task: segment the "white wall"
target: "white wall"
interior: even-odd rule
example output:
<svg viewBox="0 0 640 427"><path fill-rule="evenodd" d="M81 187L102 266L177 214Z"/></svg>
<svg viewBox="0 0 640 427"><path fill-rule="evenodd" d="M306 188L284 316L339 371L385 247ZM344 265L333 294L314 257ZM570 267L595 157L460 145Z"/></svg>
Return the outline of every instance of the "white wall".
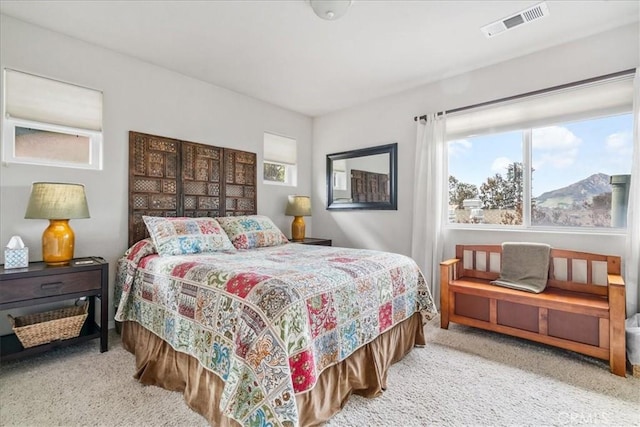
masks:
<svg viewBox="0 0 640 427"><path fill-rule="evenodd" d="M387 250L410 255L412 231L412 200L416 126L414 116L466 106L632 68L639 66L639 27L635 24L451 78L444 78L440 81L352 108L323 116L314 120L312 157L313 161L313 216L316 236L333 239L333 245ZM327 197L325 183L325 156L331 153L385 144L398 141L398 189L398 211L325 211ZM462 230L448 230L445 239L444 257L452 257L457 243L498 243L508 240L547 242L556 247L620 255L624 253L624 236L618 235L530 232L522 231L505 232Z"/></svg>
<svg viewBox="0 0 640 427"><path fill-rule="evenodd" d="M76 235L76 256L102 256L110 262L110 287L112 296L115 261L127 249L128 213L128 132L132 130L206 144L256 152L258 156L258 213L268 215L289 236L291 218L283 216L287 194L310 194L312 121L309 117L279 108L271 105L102 48L1 15L0 20L0 66L33 73L98 89L104 91L104 169L100 171L87 171L71 169L13 164L0 166L0 243L3 247L12 235L20 235L29 248L31 261L42 259L40 238L47 225L47 220L24 220L24 214L32 181L82 182L86 187L91 219L70 221ZM298 188L262 185L261 171L264 130L294 138L298 141ZM307 231L311 235L312 219L307 218ZM0 328L5 327L5 321L0 321Z"/></svg>
<svg viewBox="0 0 640 427"><path fill-rule="evenodd" d="M283 216L287 194L312 194L314 217L306 219L308 236L332 238L335 245L378 249L410 254L415 136L414 116L468 105L639 66L638 25L633 25L435 83L312 120L309 118L114 52L4 16L0 16L0 68L9 67L104 90L104 170L98 172L22 165L0 165L0 244L4 245L13 234L21 235L30 249L30 260L41 260L40 236L47 224L43 221L23 219L31 182L42 180L80 182L86 185L92 219L70 221L76 233L76 256L100 255L110 262L111 290L113 283L115 261L127 247L127 222L128 131L132 130L203 143L257 152L261 163L263 131L268 131L296 138L299 145L298 188L262 185L259 179L258 212L271 216L288 235L291 218ZM325 156L330 153L391 143L399 143L398 211L326 211ZM560 233L461 231L447 232L445 256L451 256L456 243L469 242L499 243L504 240L543 241L566 248L622 254L624 238L618 235L574 235Z"/></svg>

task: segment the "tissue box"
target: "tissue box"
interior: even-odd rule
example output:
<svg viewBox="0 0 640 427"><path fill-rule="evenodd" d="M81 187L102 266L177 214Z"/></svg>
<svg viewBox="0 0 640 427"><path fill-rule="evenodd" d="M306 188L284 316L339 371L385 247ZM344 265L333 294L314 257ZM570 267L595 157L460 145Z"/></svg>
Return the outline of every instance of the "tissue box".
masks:
<svg viewBox="0 0 640 427"><path fill-rule="evenodd" d="M5 259L4 268L7 269L20 268L24 268L28 267L29 262L28 249L27 247L23 247L25 248L13 249L5 248L5 253L4 251Z"/></svg>

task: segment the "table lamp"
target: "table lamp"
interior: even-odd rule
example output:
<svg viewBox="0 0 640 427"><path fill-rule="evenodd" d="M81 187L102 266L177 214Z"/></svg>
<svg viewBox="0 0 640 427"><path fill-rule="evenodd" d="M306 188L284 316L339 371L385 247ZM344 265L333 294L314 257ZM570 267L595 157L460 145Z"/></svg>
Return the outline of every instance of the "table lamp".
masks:
<svg viewBox="0 0 640 427"><path fill-rule="evenodd" d="M42 252L44 262L51 265L65 265L74 257L74 242L75 238L73 230L69 227L69 219L90 218L84 186L80 184L44 182L32 183L31 193L25 215L25 219L49 219L50 223L42 235Z"/></svg>
<svg viewBox="0 0 640 427"><path fill-rule="evenodd" d="M294 216L294 219L292 223L292 241L303 241L305 237L305 224L303 216L311 216L311 210L310 197L306 196L288 196L288 203L285 211L285 215L290 216Z"/></svg>

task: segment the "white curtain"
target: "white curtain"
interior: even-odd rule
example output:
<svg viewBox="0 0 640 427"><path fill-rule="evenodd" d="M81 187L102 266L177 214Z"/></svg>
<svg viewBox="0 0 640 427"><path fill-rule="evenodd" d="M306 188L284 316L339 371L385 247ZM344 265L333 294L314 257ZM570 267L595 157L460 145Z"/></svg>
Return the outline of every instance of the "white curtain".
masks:
<svg viewBox="0 0 640 427"><path fill-rule="evenodd" d="M627 213L627 230L626 247L624 259L625 267L624 276L626 287L626 305L627 317L630 317L639 312L640 302L639 288L640 268L640 69L636 69L634 84L633 117L633 146L631 179L629 191L629 201Z"/></svg>
<svg viewBox="0 0 640 427"><path fill-rule="evenodd" d="M423 272L435 301L439 305L439 265L443 255L443 235L442 230L444 211L445 182L449 182L445 176L447 168L445 160L445 130L445 115L428 114L426 120L419 120L417 127L416 156L414 178L414 195L412 247L412 258L416 261Z"/></svg>

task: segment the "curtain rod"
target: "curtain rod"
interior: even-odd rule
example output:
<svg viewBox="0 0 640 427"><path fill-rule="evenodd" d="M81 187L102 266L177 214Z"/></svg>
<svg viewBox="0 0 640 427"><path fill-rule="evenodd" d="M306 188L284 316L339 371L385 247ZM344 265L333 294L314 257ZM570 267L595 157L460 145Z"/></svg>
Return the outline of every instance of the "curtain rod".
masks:
<svg viewBox="0 0 640 427"><path fill-rule="evenodd" d="M581 85L623 76L635 73L636 69L632 68L626 70L600 76L586 79L575 82L560 85L516 95L479 103L463 107L456 108L437 113L438 115L449 114L453 113L486 106L494 104L542 94ZM422 120L426 120L427 115L423 115L419 116L415 116L413 121Z"/></svg>

